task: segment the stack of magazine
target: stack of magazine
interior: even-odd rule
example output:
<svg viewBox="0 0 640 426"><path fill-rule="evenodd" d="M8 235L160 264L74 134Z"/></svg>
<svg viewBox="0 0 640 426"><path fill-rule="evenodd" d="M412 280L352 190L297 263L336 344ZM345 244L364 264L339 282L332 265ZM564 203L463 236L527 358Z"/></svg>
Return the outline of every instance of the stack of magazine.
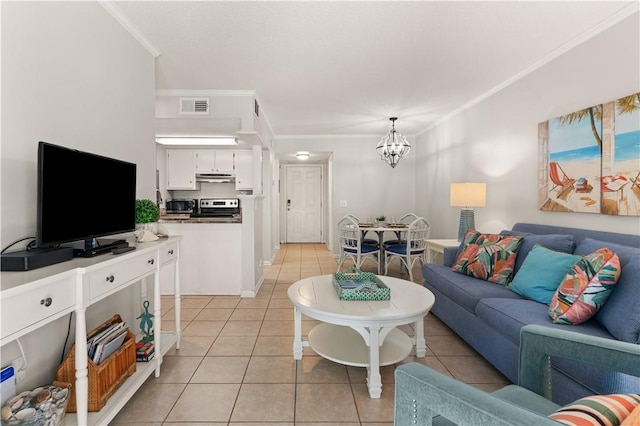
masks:
<svg viewBox="0 0 640 426"><path fill-rule="evenodd" d="M153 359L155 353L154 342L145 342L141 341L136 343L136 362L147 362Z"/></svg>
<svg viewBox="0 0 640 426"><path fill-rule="evenodd" d="M88 357L97 365L106 359L121 347L127 334L128 329L125 322L118 322L107 326L103 329L99 331L92 337L87 340Z"/></svg>

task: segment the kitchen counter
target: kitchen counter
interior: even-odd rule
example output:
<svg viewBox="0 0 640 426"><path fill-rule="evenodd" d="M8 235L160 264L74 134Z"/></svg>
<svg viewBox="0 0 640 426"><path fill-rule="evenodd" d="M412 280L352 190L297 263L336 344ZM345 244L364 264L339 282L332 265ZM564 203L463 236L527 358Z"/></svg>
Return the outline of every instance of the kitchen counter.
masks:
<svg viewBox="0 0 640 426"><path fill-rule="evenodd" d="M191 218L187 215L163 214L158 224L158 229L167 235L180 235L182 238L180 246L180 293L184 295L232 295L244 297L255 297L264 279L262 249L263 245L262 234L262 205L263 197L255 197L243 199L242 215L237 218ZM173 288L161 288L161 294L172 294Z"/></svg>
<svg viewBox="0 0 640 426"><path fill-rule="evenodd" d="M186 214L169 214L165 215L161 215L157 223L242 223L242 214L236 215L232 217L203 217L193 218Z"/></svg>

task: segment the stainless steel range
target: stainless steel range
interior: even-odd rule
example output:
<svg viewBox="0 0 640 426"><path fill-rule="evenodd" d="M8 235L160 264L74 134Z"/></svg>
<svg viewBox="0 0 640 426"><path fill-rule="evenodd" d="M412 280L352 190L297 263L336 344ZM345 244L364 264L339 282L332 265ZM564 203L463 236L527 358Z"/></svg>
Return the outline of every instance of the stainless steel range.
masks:
<svg viewBox="0 0 640 426"><path fill-rule="evenodd" d="M240 200L237 198L203 198L199 200L198 211L190 216L194 217L233 217L240 214Z"/></svg>

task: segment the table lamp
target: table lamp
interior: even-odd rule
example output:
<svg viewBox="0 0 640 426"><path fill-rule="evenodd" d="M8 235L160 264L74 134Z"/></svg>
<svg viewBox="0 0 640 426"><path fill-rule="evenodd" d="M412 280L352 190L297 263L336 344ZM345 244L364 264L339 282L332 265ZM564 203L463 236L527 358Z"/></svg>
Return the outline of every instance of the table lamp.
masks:
<svg viewBox="0 0 640 426"><path fill-rule="evenodd" d="M459 228L458 233L458 241L462 241L468 229L475 229L474 212L473 207L484 207L486 203L486 183L477 183L465 182L463 183L451 183L450 192L450 205L462 207L460 214Z"/></svg>

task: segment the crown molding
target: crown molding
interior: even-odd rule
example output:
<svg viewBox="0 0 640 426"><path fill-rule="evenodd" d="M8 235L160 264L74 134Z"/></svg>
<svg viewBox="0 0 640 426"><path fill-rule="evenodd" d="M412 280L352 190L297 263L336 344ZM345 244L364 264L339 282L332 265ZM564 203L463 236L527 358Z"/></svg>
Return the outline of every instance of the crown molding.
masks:
<svg viewBox="0 0 640 426"><path fill-rule="evenodd" d="M386 135L386 134L381 135L379 134L319 134L317 135L278 135L274 136L274 140L291 140L300 139L304 140L319 139L335 139L337 138L344 139L377 138L378 139ZM415 135L409 134L403 134L404 136L412 139Z"/></svg>
<svg viewBox="0 0 640 426"><path fill-rule="evenodd" d="M156 89L156 96L217 96L221 97L226 96L230 97L239 96L256 96L256 90L222 90L206 89L202 90L178 89Z"/></svg>
<svg viewBox="0 0 640 426"><path fill-rule="evenodd" d="M529 66L520 72L449 113L444 115L429 126L415 135L418 136L436 127L446 121L485 100L525 77L569 51L578 46L636 13L640 12L640 2L635 1L608 17L592 28L571 40Z"/></svg>
<svg viewBox="0 0 640 426"><path fill-rule="evenodd" d="M155 58L160 57L161 52L126 16L122 10L115 5L112 1L102 0L98 0L98 3L114 17L116 21L117 21Z"/></svg>

